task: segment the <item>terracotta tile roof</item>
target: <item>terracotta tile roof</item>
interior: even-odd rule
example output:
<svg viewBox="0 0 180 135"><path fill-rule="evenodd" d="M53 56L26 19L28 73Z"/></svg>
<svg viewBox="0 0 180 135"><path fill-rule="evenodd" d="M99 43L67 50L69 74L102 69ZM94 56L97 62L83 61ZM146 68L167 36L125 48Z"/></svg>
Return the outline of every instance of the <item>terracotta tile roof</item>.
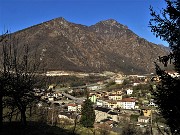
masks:
<svg viewBox="0 0 180 135"><path fill-rule="evenodd" d="M75 107L77 105L72 103L67 105L70 106Z"/></svg>
<svg viewBox="0 0 180 135"><path fill-rule="evenodd" d="M121 94L111 94L108 96L121 96Z"/></svg>
<svg viewBox="0 0 180 135"><path fill-rule="evenodd" d="M125 102L135 102L136 100L137 99L129 98L124 98L120 101Z"/></svg>

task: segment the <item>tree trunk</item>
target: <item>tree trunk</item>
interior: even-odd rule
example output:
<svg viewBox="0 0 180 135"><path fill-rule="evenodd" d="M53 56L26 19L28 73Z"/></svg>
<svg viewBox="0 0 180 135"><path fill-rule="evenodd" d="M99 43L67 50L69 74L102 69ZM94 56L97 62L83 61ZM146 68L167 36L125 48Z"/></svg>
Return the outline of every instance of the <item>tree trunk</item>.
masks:
<svg viewBox="0 0 180 135"><path fill-rule="evenodd" d="M11 109L12 110L10 114L9 115L9 121L11 124L12 120L13 114L15 111L14 105Z"/></svg>
<svg viewBox="0 0 180 135"><path fill-rule="evenodd" d="M23 127L26 127L27 123L26 118L26 109L19 110L21 111L21 122Z"/></svg>
<svg viewBox="0 0 180 135"><path fill-rule="evenodd" d="M77 123L78 115L77 115L74 121L74 125L73 129L72 134L75 134Z"/></svg>
<svg viewBox="0 0 180 135"><path fill-rule="evenodd" d="M29 115L31 118L32 114L32 106L30 106L29 111Z"/></svg>
<svg viewBox="0 0 180 135"><path fill-rule="evenodd" d="M18 119L19 111L17 109L16 118L15 116L15 121L19 120Z"/></svg>
<svg viewBox="0 0 180 135"><path fill-rule="evenodd" d="M1 131L3 124L3 105L2 100L3 102L3 97L0 93L0 131Z"/></svg>

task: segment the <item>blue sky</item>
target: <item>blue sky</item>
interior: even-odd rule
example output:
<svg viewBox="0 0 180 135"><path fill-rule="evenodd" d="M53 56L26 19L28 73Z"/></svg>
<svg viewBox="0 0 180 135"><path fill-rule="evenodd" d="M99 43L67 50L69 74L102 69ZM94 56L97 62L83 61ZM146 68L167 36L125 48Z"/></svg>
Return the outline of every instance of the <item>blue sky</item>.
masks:
<svg viewBox="0 0 180 135"><path fill-rule="evenodd" d="M0 0L0 32L2 33L7 29L13 32L32 26L36 24L44 22L50 20L54 18L61 17L65 18L68 21L89 26L94 24L102 20L114 19L120 23L125 25L129 27L133 32L151 42L158 44L163 44L167 46L168 44L157 38L150 32L150 28L148 26L149 21L151 17L149 10L150 5L153 6L156 11L158 11L166 6L165 1L163 0Z"/></svg>

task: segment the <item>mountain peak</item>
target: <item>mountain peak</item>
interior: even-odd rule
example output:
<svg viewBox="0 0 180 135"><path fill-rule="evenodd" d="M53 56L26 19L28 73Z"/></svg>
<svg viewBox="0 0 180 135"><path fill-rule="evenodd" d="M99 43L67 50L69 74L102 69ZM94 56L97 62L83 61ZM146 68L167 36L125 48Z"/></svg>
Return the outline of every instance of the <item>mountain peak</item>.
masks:
<svg viewBox="0 0 180 135"><path fill-rule="evenodd" d="M118 23L116 20L112 19L108 19L101 22L112 23Z"/></svg>
<svg viewBox="0 0 180 135"><path fill-rule="evenodd" d="M62 17L57 17L59 18L56 18L49 21L61 22L65 22L63 23L68 22L67 20Z"/></svg>
<svg viewBox="0 0 180 135"><path fill-rule="evenodd" d="M106 19L108 20L101 21L99 22L107 25L117 25L121 24L116 21L117 20L111 19Z"/></svg>
<svg viewBox="0 0 180 135"><path fill-rule="evenodd" d="M66 21L63 17L59 17L54 19L53 20Z"/></svg>
<svg viewBox="0 0 180 135"><path fill-rule="evenodd" d="M127 29L127 27L121 24L117 21L113 19L106 19L108 20L104 20L99 22L94 25L92 25L92 27L96 26L100 27L98 26L102 27L106 27L109 28L110 27L114 27L116 30L116 28L120 29L118 28L123 28Z"/></svg>
<svg viewBox="0 0 180 135"><path fill-rule="evenodd" d="M37 53L41 55L43 51L43 62L48 64L44 67L48 70L58 70L75 71L92 72L111 71L115 72L119 71L130 74L139 73L145 73L154 71L154 65L152 64L157 58L157 54L160 56L164 56L167 51L158 46L148 42L138 37L130 30L123 25L119 23L114 19L110 19L102 21L94 25L88 27L83 25L77 24L67 21L64 18L60 17L54 19L29 28L20 31L15 33L17 38L21 39L19 45L23 45L28 42L33 45L30 48L30 52L35 54ZM35 50L37 44L38 46L38 52Z"/></svg>

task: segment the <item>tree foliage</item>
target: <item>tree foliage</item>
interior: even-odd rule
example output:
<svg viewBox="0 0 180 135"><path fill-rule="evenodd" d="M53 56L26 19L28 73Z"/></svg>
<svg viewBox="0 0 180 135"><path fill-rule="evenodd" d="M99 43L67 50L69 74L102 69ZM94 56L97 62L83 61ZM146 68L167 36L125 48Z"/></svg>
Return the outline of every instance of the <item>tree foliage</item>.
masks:
<svg viewBox="0 0 180 135"><path fill-rule="evenodd" d="M150 23L151 31L158 37L162 38L163 40L168 42L170 47L171 48L173 53L168 56L170 58L174 58L174 61L176 62L173 63L177 71L180 72L180 4L179 0L166 0L167 5L166 8L161 11L161 14L156 13L151 6L151 9L150 7L151 16L153 17L150 21ZM167 58L168 57L164 57L165 59L166 60L170 60L165 58Z"/></svg>
<svg viewBox="0 0 180 135"><path fill-rule="evenodd" d="M173 64L175 68L176 71L180 73L180 20L180 1L178 0L166 0L166 4L167 4L166 8L161 10L160 14L159 14L154 11L152 7L150 9L152 18L150 21L150 26L153 33L158 37L159 37L168 42L172 52L167 56L160 57L160 62L162 62L166 67L167 65L169 60L173 59ZM170 128L172 133L176 133L180 134L180 117L179 119L180 111L180 105L179 101L180 89L180 78L176 77L174 78L172 77L167 73L163 70L155 63L157 75L159 75L160 80L161 80L157 87L157 88L153 93L155 100L156 103L159 107L160 111L162 115L166 120L167 124Z"/></svg>
<svg viewBox="0 0 180 135"><path fill-rule="evenodd" d="M81 116L80 123L85 127L90 128L88 127L93 127L95 120L95 112L93 106L93 104L90 99L86 99L86 100L83 105L82 111L81 112Z"/></svg>

